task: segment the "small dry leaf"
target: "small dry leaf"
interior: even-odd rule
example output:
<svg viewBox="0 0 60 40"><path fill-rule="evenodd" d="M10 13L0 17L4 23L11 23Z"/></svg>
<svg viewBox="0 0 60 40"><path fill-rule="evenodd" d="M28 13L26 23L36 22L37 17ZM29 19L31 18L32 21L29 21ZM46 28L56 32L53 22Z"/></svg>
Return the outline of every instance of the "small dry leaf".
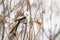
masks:
<svg viewBox="0 0 60 40"><path fill-rule="evenodd" d="M12 21L15 21L15 18L12 18Z"/></svg>
<svg viewBox="0 0 60 40"><path fill-rule="evenodd" d="M13 18L12 19L13 25L17 24L16 23L15 19L16 20L17 19Z"/></svg>
<svg viewBox="0 0 60 40"><path fill-rule="evenodd" d="M39 25L43 24L41 22L41 20L40 22L37 18L36 23Z"/></svg>

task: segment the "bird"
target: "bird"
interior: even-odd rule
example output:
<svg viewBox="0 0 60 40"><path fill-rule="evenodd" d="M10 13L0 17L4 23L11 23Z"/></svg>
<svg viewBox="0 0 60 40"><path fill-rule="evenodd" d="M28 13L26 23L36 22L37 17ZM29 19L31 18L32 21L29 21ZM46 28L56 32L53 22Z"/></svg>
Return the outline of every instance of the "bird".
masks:
<svg viewBox="0 0 60 40"><path fill-rule="evenodd" d="M19 22L15 25L15 26L10 32L9 34L11 34L14 30L17 31L17 29L20 23L20 21L26 19L25 15L24 17L17 20L15 20Z"/></svg>

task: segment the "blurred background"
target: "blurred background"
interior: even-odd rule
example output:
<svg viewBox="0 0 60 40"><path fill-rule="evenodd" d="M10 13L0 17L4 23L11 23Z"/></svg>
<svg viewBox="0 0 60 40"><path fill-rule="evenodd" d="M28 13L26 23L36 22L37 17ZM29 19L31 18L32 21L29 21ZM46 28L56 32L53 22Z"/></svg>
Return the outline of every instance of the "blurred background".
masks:
<svg viewBox="0 0 60 40"><path fill-rule="evenodd" d="M60 0L0 0L0 40L60 40ZM18 22L19 21L15 21L21 18L24 18L22 17L26 17L26 19L21 20L19 25L17 27L17 31L13 30L14 31L10 34L9 34L11 30L15 27Z"/></svg>

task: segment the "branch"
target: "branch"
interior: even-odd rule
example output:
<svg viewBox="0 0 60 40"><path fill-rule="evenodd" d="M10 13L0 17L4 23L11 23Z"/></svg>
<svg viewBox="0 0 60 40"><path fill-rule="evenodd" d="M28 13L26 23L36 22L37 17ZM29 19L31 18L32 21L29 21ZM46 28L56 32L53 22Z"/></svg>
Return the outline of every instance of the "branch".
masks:
<svg viewBox="0 0 60 40"><path fill-rule="evenodd" d="M53 39L57 39L55 38L60 34L60 30L55 34Z"/></svg>

